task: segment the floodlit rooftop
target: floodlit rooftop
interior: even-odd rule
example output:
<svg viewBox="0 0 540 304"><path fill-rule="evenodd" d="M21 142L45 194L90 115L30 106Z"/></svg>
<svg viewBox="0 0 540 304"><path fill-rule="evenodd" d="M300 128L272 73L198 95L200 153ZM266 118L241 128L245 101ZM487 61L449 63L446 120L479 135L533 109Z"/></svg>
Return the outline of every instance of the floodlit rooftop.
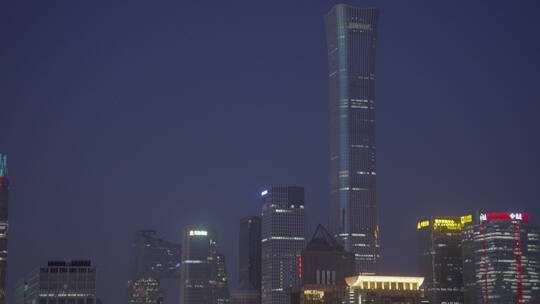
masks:
<svg viewBox="0 0 540 304"><path fill-rule="evenodd" d="M346 282L349 287L363 289L371 289L394 290L419 290L425 278L421 277L391 276L374 276L360 275L346 278Z"/></svg>

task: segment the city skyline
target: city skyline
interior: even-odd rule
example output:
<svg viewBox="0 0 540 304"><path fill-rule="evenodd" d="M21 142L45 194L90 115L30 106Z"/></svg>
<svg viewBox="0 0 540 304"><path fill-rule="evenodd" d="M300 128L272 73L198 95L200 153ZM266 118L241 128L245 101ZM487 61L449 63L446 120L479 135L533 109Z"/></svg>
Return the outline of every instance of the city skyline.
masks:
<svg viewBox="0 0 540 304"><path fill-rule="evenodd" d="M7 47L1 50L6 73L1 76L6 88L0 113L0 150L10 157L10 256L8 266L8 291L13 289L14 281L51 258L91 258L106 286L125 284L128 263L116 257L129 253L129 240L133 232L148 227L164 232L164 238L179 241L181 227L195 223L217 228L232 279L235 284L238 218L258 213L261 186L274 183L303 185L306 189L308 232L317 224L328 225L328 116L326 51L322 16L336 3L262 4L261 8L245 3L206 9L198 4L163 4L150 7L140 4L109 6L101 4L8 4L5 14ZM415 240L417 218L440 214L461 215L477 209L499 211L519 209L528 212L533 220L540 218L538 200L539 144L533 139L539 127L534 115L539 109L534 101L538 42L530 40L539 30L532 3L467 4L467 11L458 6L466 2L436 4L416 1L409 5L382 3L377 65L377 182L381 221L382 271L393 269L412 274L416 266L400 262L414 260L416 251L395 252ZM105 302L120 302L123 292L103 289Z"/></svg>

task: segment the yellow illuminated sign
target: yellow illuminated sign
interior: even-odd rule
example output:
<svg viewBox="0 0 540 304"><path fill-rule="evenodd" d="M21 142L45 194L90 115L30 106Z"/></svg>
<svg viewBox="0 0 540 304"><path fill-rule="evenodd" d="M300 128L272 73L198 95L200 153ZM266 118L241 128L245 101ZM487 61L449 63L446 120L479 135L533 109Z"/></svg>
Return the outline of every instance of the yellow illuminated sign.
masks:
<svg viewBox="0 0 540 304"><path fill-rule="evenodd" d="M472 219L472 215L465 215L467 216L463 216L459 219L461 220L461 224L464 225L465 223L472 222L473 218Z"/></svg>
<svg viewBox="0 0 540 304"><path fill-rule="evenodd" d="M432 223L427 220L418 222L417 227L419 230L425 227L433 226L433 230L440 230L444 229L453 230L462 230L463 226L467 223L473 221L472 215L466 215L459 218L460 219L440 218L435 218Z"/></svg>
<svg viewBox="0 0 540 304"><path fill-rule="evenodd" d="M419 229L423 228L424 227L428 227L430 224L431 223L427 220L425 221L418 222L417 227Z"/></svg>
<svg viewBox="0 0 540 304"><path fill-rule="evenodd" d="M462 226L463 225L459 222L455 220L449 219L434 219L433 229L436 230L444 228L451 230L461 230Z"/></svg>
<svg viewBox="0 0 540 304"><path fill-rule="evenodd" d="M324 291L318 290L304 290L304 296L305 296L312 300L315 299L323 299L324 297Z"/></svg>

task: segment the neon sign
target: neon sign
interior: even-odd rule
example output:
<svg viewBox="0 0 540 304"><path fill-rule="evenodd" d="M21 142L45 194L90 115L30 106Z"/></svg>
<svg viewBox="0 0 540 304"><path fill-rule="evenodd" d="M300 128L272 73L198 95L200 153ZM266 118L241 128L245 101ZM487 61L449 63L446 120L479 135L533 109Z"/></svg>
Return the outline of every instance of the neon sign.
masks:
<svg viewBox="0 0 540 304"><path fill-rule="evenodd" d="M505 212L501 213L481 213L480 216L480 221L501 220L520 220L526 221L530 220L528 214L522 213L512 213Z"/></svg>
<svg viewBox="0 0 540 304"><path fill-rule="evenodd" d="M189 233L190 236L207 236L207 231L201 230L190 230Z"/></svg>

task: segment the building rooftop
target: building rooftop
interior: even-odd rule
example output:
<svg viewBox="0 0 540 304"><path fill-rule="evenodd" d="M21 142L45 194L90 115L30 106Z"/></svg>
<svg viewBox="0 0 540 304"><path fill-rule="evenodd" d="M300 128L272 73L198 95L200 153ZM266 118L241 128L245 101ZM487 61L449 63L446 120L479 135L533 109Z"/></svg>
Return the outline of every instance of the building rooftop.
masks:
<svg viewBox="0 0 540 304"><path fill-rule="evenodd" d="M393 276L377 276L360 275L356 276L349 277L345 279L349 287L357 288L361 289L380 290L419 290L424 280L424 277Z"/></svg>

